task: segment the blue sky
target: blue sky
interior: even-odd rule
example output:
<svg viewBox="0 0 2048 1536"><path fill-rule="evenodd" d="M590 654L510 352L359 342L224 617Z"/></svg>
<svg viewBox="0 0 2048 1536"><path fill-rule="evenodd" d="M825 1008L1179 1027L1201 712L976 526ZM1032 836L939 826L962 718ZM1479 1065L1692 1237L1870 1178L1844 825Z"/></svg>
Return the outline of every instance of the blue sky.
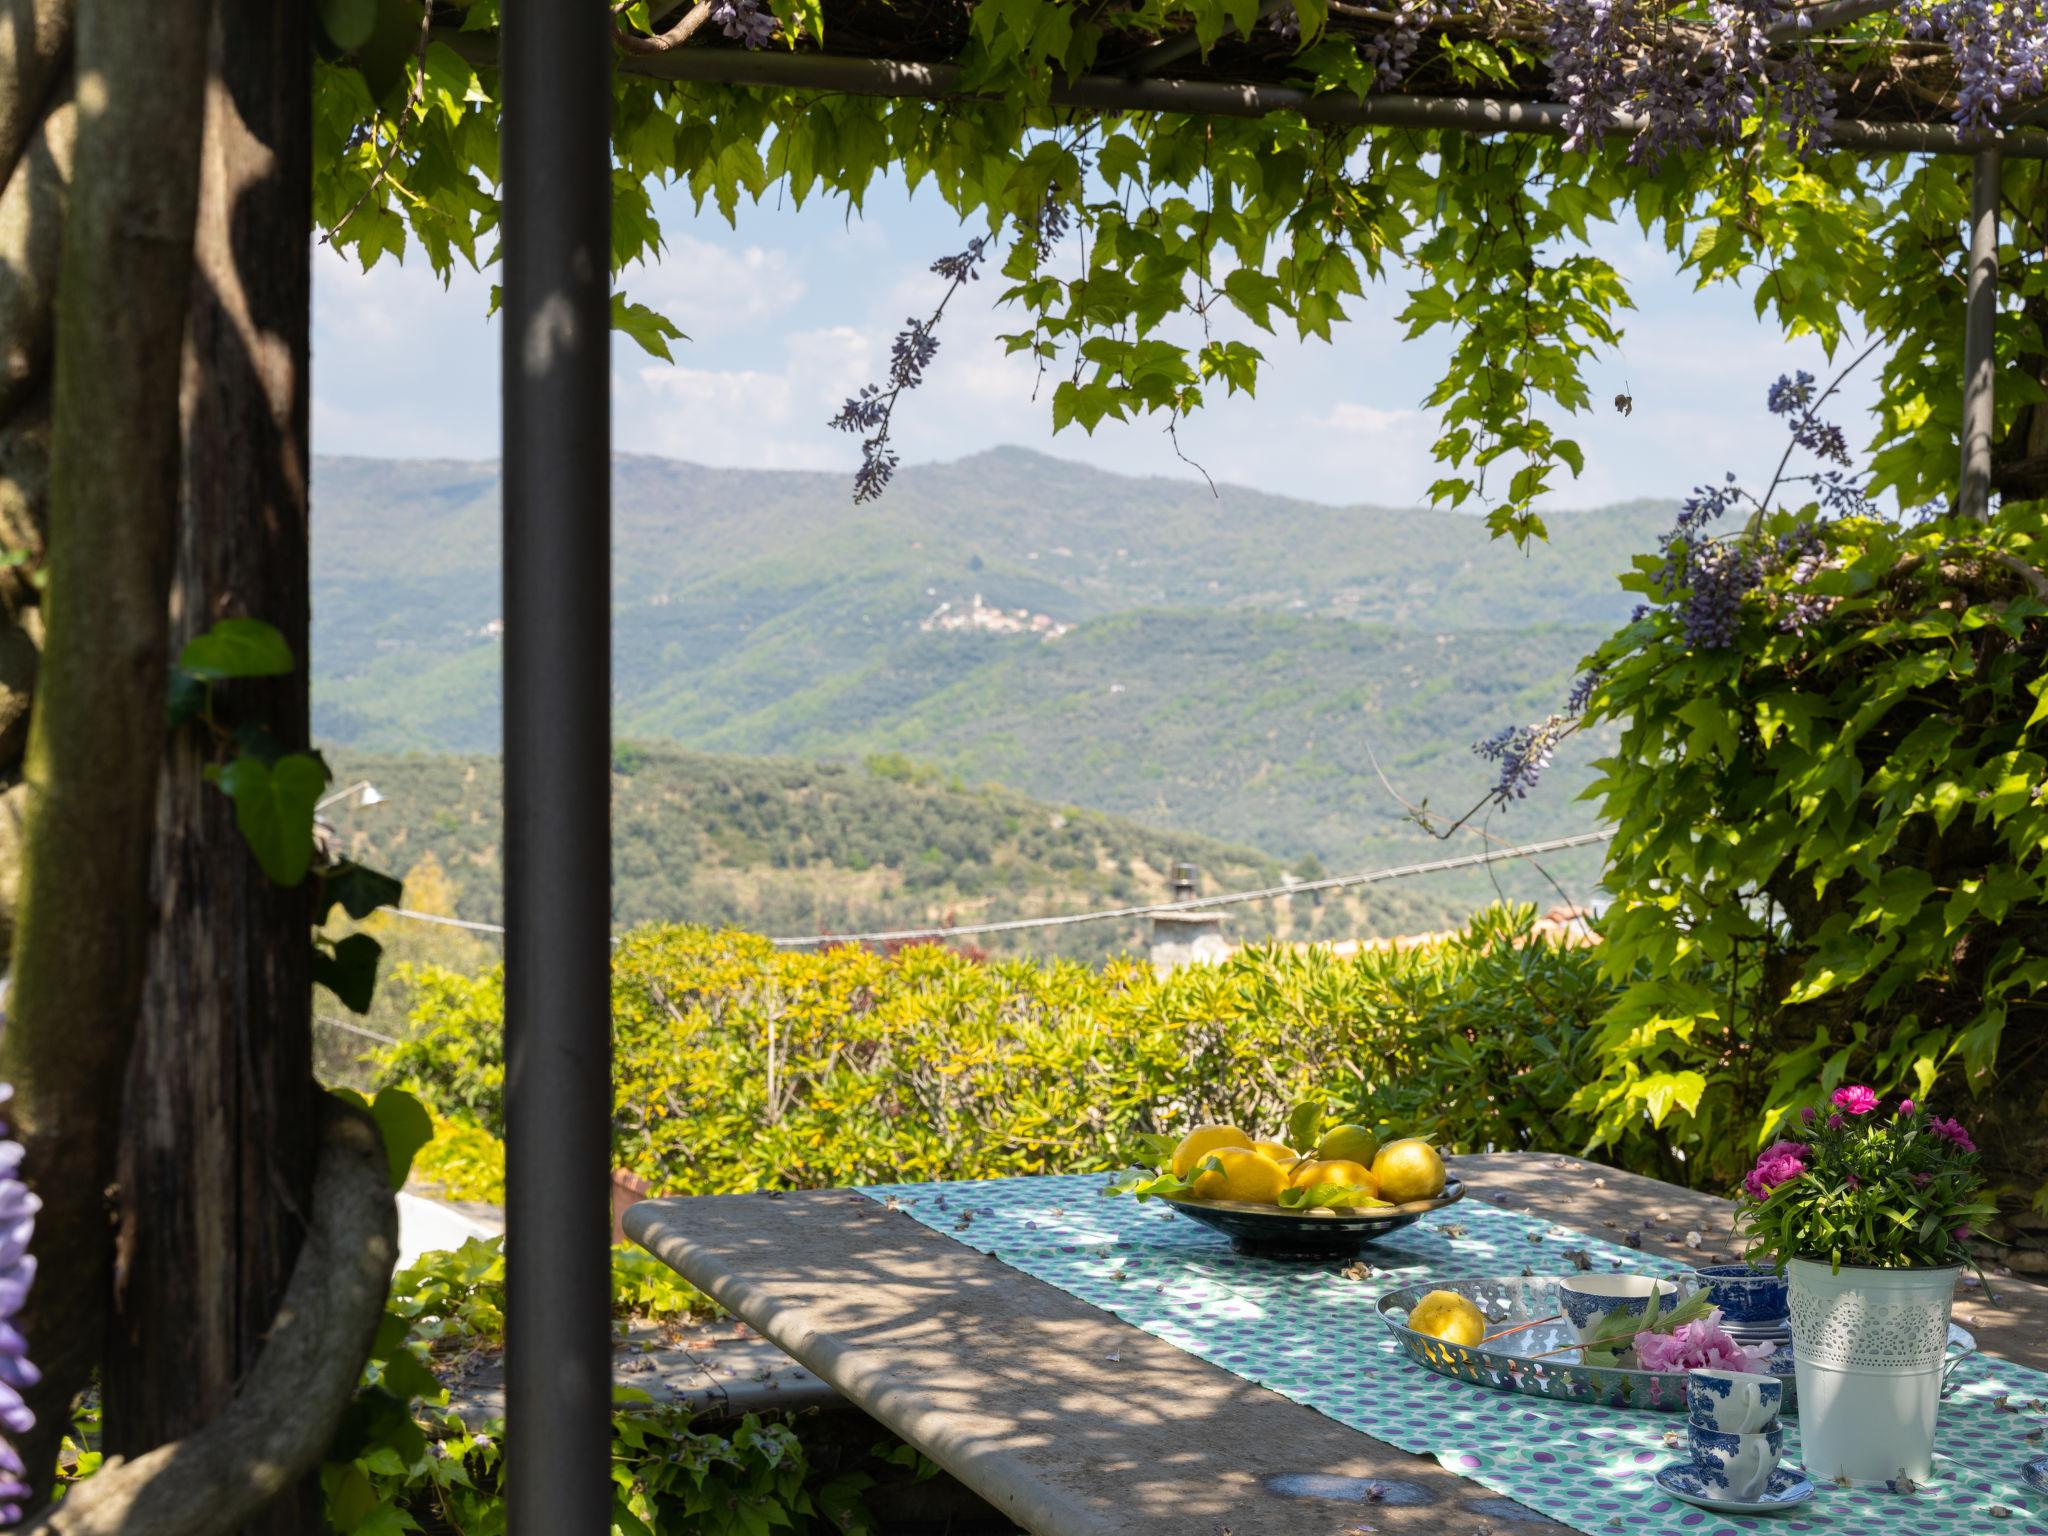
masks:
<svg viewBox="0 0 2048 1536"><path fill-rule="evenodd" d="M904 317L927 312L942 287L929 262L963 245L967 234L938 197L883 185L851 219L841 205L741 208L737 230L674 191L656 193L669 248L658 266L626 275L628 293L667 312L690 336L669 366L622 340L614 348L614 441L617 449L739 467L847 468L858 460L856 441L824 425L841 398L880 372ZM1598 410L1568 426L1587 452L1586 474L1553 498L1559 508L1674 495L1728 470L1766 481L1785 439L1761 404L1770 380L1796 367L1832 376L1815 342L1786 342L1756 318L1748 295L1724 286L1697 292L1669 255L1621 230L1597 247L1629 280L1637 303L1621 348L1592 371ZM1402 340L1400 290L1377 287L1330 344L1243 332L1269 359L1257 400L1216 398L1180 432L1182 448L1217 479L1328 502L1418 505L1438 472L1428 454L1434 427L1420 403L1438 376L1447 342ZM366 275L323 247L316 254L313 433L316 452L391 457L495 458L498 450L497 325L486 318L489 279L464 273L446 291L421 259L383 264ZM1046 392L1034 401L1031 365L1005 356L996 336L1023 323L993 303L996 284L984 280L953 301L928 383L898 410L896 439L905 463L953 459L998 444L1019 444L1122 472L1194 477L1154 422L1052 433ZM1869 437L1860 415L1874 394L1874 359L1847 389L1841 419L1855 444ZM1625 419L1607 404L1626 387L1635 407Z"/></svg>

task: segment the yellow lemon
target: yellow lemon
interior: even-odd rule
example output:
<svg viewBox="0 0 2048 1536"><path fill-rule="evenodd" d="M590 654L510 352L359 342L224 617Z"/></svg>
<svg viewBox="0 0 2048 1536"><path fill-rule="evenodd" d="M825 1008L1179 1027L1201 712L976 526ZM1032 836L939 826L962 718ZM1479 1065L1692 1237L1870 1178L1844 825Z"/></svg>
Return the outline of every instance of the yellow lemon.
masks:
<svg viewBox="0 0 2048 1536"><path fill-rule="evenodd" d="M1208 1171L1197 1175L1193 1183L1193 1192L1198 1198L1274 1205L1287 1185L1287 1174L1279 1165L1250 1147L1226 1147L1215 1150L1213 1154L1222 1165L1221 1171Z"/></svg>
<svg viewBox="0 0 2048 1536"><path fill-rule="evenodd" d="M1299 1155L1293 1150L1278 1142L1267 1140L1258 1140L1253 1142L1253 1149L1285 1168L1290 1168L1299 1161Z"/></svg>
<svg viewBox="0 0 2048 1536"><path fill-rule="evenodd" d="M1486 1333L1486 1318L1471 1300L1455 1292L1438 1290L1426 1294L1409 1313L1408 1326L1415 1331L1455 1344L1471 1347L1481 1343Z"/></svg>
<svg viewBox="0 0 2048 1536"><path fill-rule="evenodd" d="M1204 1124L1193 1128L1181 1141L1172 1156L1171 1173L1184 1178L1193 1167L1209 1154L1223 1148L1251 1149L1252 1139L1234 1125Z"/></svg>
<svg viewBox="0 0 2048 1536"><path fill-rule="evenodd" d="M1425 1141L1411 1138L1391 1142L1380 1150L1372 1165L1382 1198L1397 1204L1434 1198L1443 1192L1448 1177L1439 1153Z"/></svg>
<svg viewBox="0 0 2048 1536"><path fill-rule="evenodd" d="M1295 1188L1305 1189L1324 1183L1335 1184L1348 1188L1364 1188L1369 1193L1378 1194L1378 1187L1372 1171L1357 1161L1315 1159L1304 1163L1294 1170L1289 1183Z"/></svg>
<svg viewBox="0 0 2048 1536"><path fill-rule="evenodd" d="M1371 1167L1379 1149L1379 1142L1375 1133L1367 1127L1355 1124L1340 1124L1324 1133L1315 1153L1317 1157L1328 1160L1348 1160Z"/></svg>

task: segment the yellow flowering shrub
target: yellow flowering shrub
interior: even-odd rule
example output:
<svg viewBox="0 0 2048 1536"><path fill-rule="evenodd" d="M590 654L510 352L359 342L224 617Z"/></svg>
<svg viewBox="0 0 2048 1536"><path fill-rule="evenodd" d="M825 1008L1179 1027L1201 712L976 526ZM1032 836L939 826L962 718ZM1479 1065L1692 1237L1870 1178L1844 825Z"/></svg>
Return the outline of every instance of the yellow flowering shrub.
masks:
<svg viewBox="0 0 2048 1536"><path fill-rule="evenodd" d="M1295 1101L1321 1094L1338 1114L1434 1135L1446 1149L1579 1149L1589 1127L1565 1109L1586 1073L1586 1024L1612 1001L1593 952L1533 934L1530 908L1495 908L1479 914L1460 936L1423 949L1335 957L1327 950L1245 948L1221 964L1156 975L1141 962L980 961L937 947L788 953L751 934L671 926L634 931L617 948L613 971L615 1158L661 1192L718 1192L1109 1169L1123 1165L1137 1136L1213 1118L1273 1132ZM502 1133L502 976L416 971L412 1039L381 1054L380 1070L446 1115ZM1652 1147L1625 1149L1661 1172Z"/></svg>

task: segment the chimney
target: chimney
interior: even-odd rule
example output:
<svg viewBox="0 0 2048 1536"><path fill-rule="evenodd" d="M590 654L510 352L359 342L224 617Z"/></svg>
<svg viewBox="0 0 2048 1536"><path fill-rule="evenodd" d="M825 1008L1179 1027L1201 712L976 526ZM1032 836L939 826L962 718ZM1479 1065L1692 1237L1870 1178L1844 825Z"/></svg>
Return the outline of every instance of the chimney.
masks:
<svg viewBox="0 0 2048 1536"><path fill-rule="evenodd" d="M1223 914L1218 910L1154 912L1149 957L1156 971L1165 972L1183 965L1217 963L1229 954L1230 947L1222 935ZM1198 895L1198 870L1190 863L1173 864L1173 903L1187 902Z"/></svg>

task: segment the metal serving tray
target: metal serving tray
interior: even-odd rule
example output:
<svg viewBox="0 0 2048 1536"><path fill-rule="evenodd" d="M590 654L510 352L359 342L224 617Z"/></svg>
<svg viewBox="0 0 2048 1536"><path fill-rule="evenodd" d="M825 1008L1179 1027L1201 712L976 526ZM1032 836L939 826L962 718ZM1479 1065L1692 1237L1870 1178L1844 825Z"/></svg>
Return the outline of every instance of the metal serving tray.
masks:
<svg viewBox="0 0 2048 1536"><path fill-rule="evenodd" d="M1475 1385L1541 1397L1631 1409L1682 1412L1686 1406L1686 1374L1654 1372L1627 1366L1590 1366L1583 1363L1574 1332L1562 1318L1477 1346L1459 1346L1407 1328L1407 1313L1431 1290L1450 1290L1473 1300L1494 1330L1558 1314L1557 1292L1562 1276L1437 1280L1385 1293L1376 1304L1381 1319L1411 1358L1431 1371ZM1792 1348L1787 1342L1760 1366L1785 1380L1784 1412L1797 1411ZM1945 1378L1976 1346L1973 1335L1952 1324Z"/></svg>

